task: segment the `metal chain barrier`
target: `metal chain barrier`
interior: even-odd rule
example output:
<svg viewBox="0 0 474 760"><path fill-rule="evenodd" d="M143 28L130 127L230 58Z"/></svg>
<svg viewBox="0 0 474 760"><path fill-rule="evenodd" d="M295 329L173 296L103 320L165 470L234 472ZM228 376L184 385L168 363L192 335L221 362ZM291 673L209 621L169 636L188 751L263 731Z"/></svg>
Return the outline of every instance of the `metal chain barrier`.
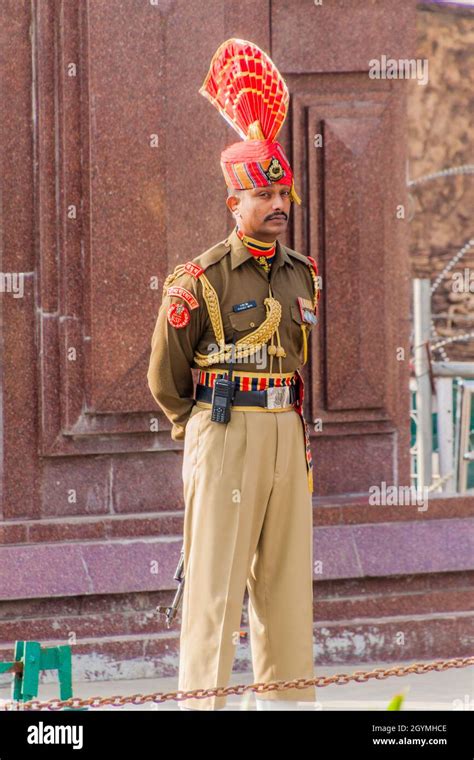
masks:
<svg viewBox="0 0 474 760"><path fill-rule="evenodd" d="M59 710L65 707L70 708L90 707L95 708L107 705L114 707L120 707L128 704L137 705L144 704L148 702L161 703L173 700L180 701L191 698L217 697L231 695L242 695L246 692L253 691L258 694L273 691L281 691L291 688L301 689L311 686L324 687L332 684L341 685L354 681L362 683L374 679L381 680L393 676L401 677L412 673L420 675L432 671L440 672L452 668L463 668L474 664L474 656L465 658L458 658L447 660L438 660L431 663L416 663L404 666L394 666L386 669L377 668L372 671L356 671L352 674L336 674L332 676L322 676L312 679L297 679L290 681L261 682L247 685L243 684L226 687L218 687L191 691L159 692L147 695L137 694L126 696L122 696L79 698L71 698L67 700L50 700L46 701L34 700L19 702L11 700L4 703L4 709L21 710L40 710L44 709Z"/></svg>

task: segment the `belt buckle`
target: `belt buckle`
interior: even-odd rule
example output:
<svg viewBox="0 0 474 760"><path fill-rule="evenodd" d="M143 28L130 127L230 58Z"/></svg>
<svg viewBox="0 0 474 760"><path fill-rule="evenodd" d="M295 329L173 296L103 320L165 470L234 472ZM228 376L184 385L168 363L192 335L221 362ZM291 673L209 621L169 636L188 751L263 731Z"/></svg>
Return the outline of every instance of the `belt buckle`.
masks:
<svg viewBox="0 0 474 760"><path fill-rule="evenodd" d="M271 387L266 389L267 395L267 402L266 406L270 409L281 408L289 405L290 399L290 390L289 386L283 386L279 387Z"/></svg>

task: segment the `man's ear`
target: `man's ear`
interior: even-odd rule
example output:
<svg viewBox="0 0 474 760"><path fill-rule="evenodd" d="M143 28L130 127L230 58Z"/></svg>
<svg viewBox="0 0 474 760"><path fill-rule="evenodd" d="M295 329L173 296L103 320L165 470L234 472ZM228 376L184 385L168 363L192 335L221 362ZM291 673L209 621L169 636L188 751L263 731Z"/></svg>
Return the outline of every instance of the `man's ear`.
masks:
<svg viewBox="0 0 474 760"><path fill-rule="evenodd" d="M238 215L238 211L240 203L240 199L239 197L235 195L231 195L226 198L226 204L228 208L233 215Z"/></svg>

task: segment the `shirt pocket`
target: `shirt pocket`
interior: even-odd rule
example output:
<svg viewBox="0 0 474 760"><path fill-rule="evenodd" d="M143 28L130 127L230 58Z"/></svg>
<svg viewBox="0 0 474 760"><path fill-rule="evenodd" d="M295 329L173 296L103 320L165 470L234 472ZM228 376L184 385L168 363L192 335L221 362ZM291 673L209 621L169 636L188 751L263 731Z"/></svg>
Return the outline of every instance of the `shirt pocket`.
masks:
<svg viewBox="0 0 474 760"><path fill-rule="evenodd" d="M298 303L294 304L291 304L292 327L293 339L298 355L302 355L304 343L302 325L305 325L306 333L308 337L314 325L306 322L302 318Z"/></svg>
<svg viewBox="0 0 474 760"><path fill-rule="evenodd" d="M300 309L298 304L291 304L291 314L293 319L296 323L300 325L305 324L307 328L307 331L311 331L315 324L304 321L301 315Z"/></svg>
<svg viewBox="0 0 474 760"><path fill-rule="evenodd" d="M231 312L226 315L229 325L230 332L235 331L237 334L237 339L239 339L247 333L254 331L266 318L266 308L264 305L260 305L240 312Z"/></svg>

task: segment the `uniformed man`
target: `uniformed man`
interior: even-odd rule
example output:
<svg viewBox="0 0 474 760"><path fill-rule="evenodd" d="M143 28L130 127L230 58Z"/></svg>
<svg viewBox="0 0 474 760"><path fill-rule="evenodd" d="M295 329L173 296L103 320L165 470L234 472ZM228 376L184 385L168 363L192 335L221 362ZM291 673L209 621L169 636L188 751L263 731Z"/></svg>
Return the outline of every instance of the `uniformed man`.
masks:
<svg viewBox="0 0 474 760"><path fill-rule="evenodd" d="M242 606L246 586L249 594L248 610L254 678L257 682L313 678L312 462L307 425L303 413L303 382L299 370L307 359L309 334L317 320L319 277L314 260L283 245L277 238L286 231L293 201L299 202L291 168L281 145L275 140L289 105L286 86L269 57L251 42L232 39L219 46L200 92L204 93L245 139L222 151L221 164L228 190L227 205L236 223L228 238L176 268L165 280L161 305L152 339L148 383L154 398L172 424L171 438L184 441L183 476L185 510L184 527L184 587L180 644L179 690L190 690L228 685L240 632ZM315 703L315 687L263 692L256 701L259 709L296 709L299 703ZM187 709L223 709L225 696L186 699L178 704ZM192 369L198 370L195 389ZM254 71L263 75L251 80Z"/></svg>

